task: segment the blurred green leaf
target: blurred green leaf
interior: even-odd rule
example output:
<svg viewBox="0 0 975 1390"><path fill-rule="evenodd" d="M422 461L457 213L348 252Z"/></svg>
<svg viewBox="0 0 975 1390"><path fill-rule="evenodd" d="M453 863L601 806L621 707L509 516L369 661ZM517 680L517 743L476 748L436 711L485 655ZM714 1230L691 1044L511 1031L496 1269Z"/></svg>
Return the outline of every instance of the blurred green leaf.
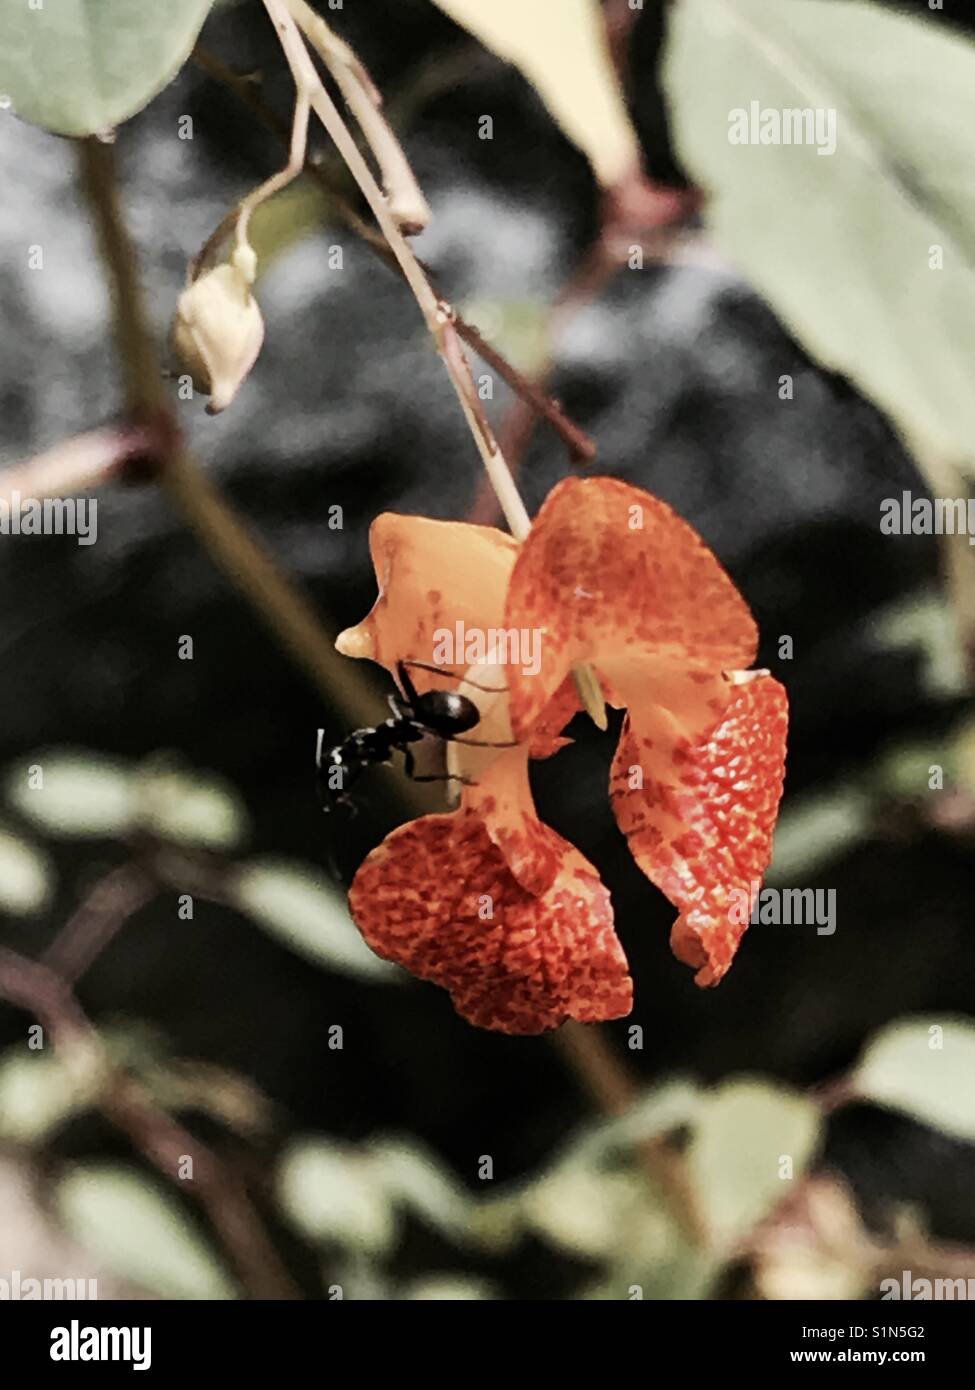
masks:
<svg viewBox="0 0 975 1390"><path fill-rule="evenodd" d="M320 184L303 181L282 190L255 210L249 231L249 237L258 259L258 277L262 280L281 258L309 235L319 232L329 220L332 211L330 202Z"/></svg>
<svg viewBox="0 0 975 1390"><path fill-rule="evenodd" d="M953 781L957 759L950 743L931 739L899 743L885 750L879 760L871 780L881 794L905 800L916 800L931 794L931 767L941 767L947 782Z"/></svg>
<svg viewBox="0 0 975 1390"><path fill-rule="evenodd" d="M963 1017L925 1016L896 1022L883 1030L870 1042L852 1076L852 1087L858 1095L877 1104L903 1112L928 1125L969 1142L975 1142L975 1023Z"/></svg>
<svg viewBox="0 0 975 1390"><path fill-rule="evenodd" d="M790 1190L792 1181L799 1178L813 1154L820 1136L821 1118L816 1104L797 1093L761 1081L743 1078L725 1083L704 1098L687 1153L687 1164L698 1205L718 1244L726 1244L758 1223Z"/></svg>
<svg viewBox="0 0 975 1390"><path fill-rule="evenodd" d="M664 80L679 157L691 176L709 194L708 219L717 242L737 263L802 343L828 367L846 374L886 412L919 450L960 460L971 459L975 427L975 401L966 352L975 313L975 50L970 39L943 23L923 23L873 4L802 0L683 0L673 7ZM731 144L729 113L753 108L836 111L836 152L821 155L816 144ZM934 246L943 248L944 269L928 268Z"/></svg>
<svg viewBox="0 0 975 1390"><path fill-rule="evenodd" d="M323 1137L306 1137L292 1143L283 1155L277 1178L278 1197L284 1210L299 1230L313 1240L334 1241L378 1256L388 1251L397 1236L397 1223L393 1204L380 1174L366 1155L331 1142Z"/></svg>
<svg viewBox="0 0 975 1390"><path fill-rule="evenodd" d="M551 335L550 329L551 309L543 300L528 300L469 299L462 304L461 311L465 319L477 324L482 335L503 354L521 372L530 376L536 376L543 372L549 356Z"/></svg>
<svg viewBox="0 0 975 1390"><path fill-rule="evenodd" d="M435 1275L431 1274L404 1286L399 1292L398 1297L410 1301L484 1301L497 1299L499 1295L494 1286L477 1278L456 1273Z"/></svg>
<svg viewBox="0 0 975 1390"><path fill-rule="evenodd" d="M100 753L66 748L39 750L6 772L5 793L17 812L51 835L69 838L124 838L138 828L176 844L188 844L216 851L227 850L238 844L247 831L247 816L236 790L222 778L178 765L169 754L153 758L135 768Z"/></svg>
<svg viewBox="0 0 975 1390"><path fill-rule="evenodd" d="M90 1164L72 1171L57 1187L57 1205L62 1221L72 1236L115 1271L168 1299L232 1299L238 1295L212 1253L188 1221L178 1204L134 1170L107 1164Z"/></svg>
<svg viewBox="0 0 975 1390"><path fill-rule="evenodd" d="M471 1200L467 1193L445 1170L435 1156L413 1139L389 1139L374 1140L369 1149L369 1156L373 1170L393 1202L412 1211L449 1238L462 1242L468 1237Z"/></svg>
<svg viewBox="0 0 975 1390"><path fill-rule="evenodd" d="M884 609L874 622L873 638L884 650L916 650L923 660L921 675L924 692L933 700L968 695L970 687L963 647L960 641L957 615L946 595L939 593L911 594L907 598Z"/></svg>
<svg viewBox="0 0 975 1390"><path fill-rule="evenodd" d="M499 56L517 66L534 87L568 137L586 154L600 183L607 186L621 180L638 161L638 149L610 56L604 21L597 0L469 0L435 0L439 7Z"/></svg>
<svg viewBox="0 0 975 1390"><path fill-rule="evenodd" d="M677 1079L649 1089L622 1116L583 1127L541 1173L475 1205L468 1219L479 1243L497 1251L510 1248L527 1228L545 1235L554 1245L593 1258L614 1254L643 1263L652 1258L664 1258L677 1236L677 1228L663 1194L650 1180L640 1145L692 1123L701 1094L693 1084Z"/></svg>
<svg viewBox="0 0 975 1390"><path fill-rule="evenodd" d="M966 716L951 732L948 747L939 747L939 753L931 761L943 765L949 777L956 779L960 786L970 792L975 792L975 716Z"/></svg>
<svg viewBox="0 0 975 1390"><path fill-rule="evenodd" d="M121 837L131 829L136 817L136 790L133 775L125 764L99 754L67 749L49 749L33 753L23 762L9 769L5 779L5 795L21 815L43 830L58 836L82 838Z"/></svg>
<svg viewBox="0 0 975 1390"><path fill-rule="evenodd" d="M231 784L222 778L181 768L165 761L154 760L139 768L136 777L139 824L156 836L174 843L188 844L214 851L227 851L237 846L248 832L248 817L239 796Z"/></svg>
<svg viewBox="0 0 975 1390"><path fill-rule="evenodd" d="M49 902L54 887L54 868L47 855L21 838L0 829L0 910L16 916L27 916L41 911Z"/></svg>
<svg viewBox="0 0 975 1390"><path fill-rule="evenodd" d="M57 133L77 136L107 132L143 108L177 73L189 55L213 0L52 0L38 7L23 0L4 0L0 6L0 91L11 100L15 113L23 119Z"/></svg>
<svg viewBox="0 0 975 1390"><path fill-rule="evenodd" d="M631 1150L634 1146L667 1134L692 1122L697 1112L702 1094L697 1086L683 1079L676 1078L645 1090L623 1114L590 1127L574 1138L565 1153L564 1161L596 1166L612 1159L619 1150Z"/></svg>
<svg viewBox="0 0 975 1390"><path fill-rule="evenodd" d="M528 1188L521 1205L526 1223L561 1248L592 1259L627 1253L645 1259L663 1258L669 1251L675 1234L674 1224L644 1172L636 1165L629 1171L608 1172L568 1166L553 1171Z"/></svg>
<svg viewBox="0 0 975 1390"><path fill-rule="evenodd" d="M380 959L366 945L350 917L344 899L324 876L303 865L285 860L261 859L249 861L240 872L234 894L237 906L272 936L312 962L363 979L397 983L406 978L396 967Z"/></svg>
<svg viewBox="0 0 975 1390"><path fill-rule="evenodd" d="M645 1251L632 1252L623 1246L598 1278L582 1288L576 1296L588 1301L685 1301L702 1299L708 1295L720 1265L718 1261L683 1237L676 1227L672 1227L666 1245L657 1247L649 1254Z"/></svg>
<svg viewBox="0 0 975 1390"><path fill-rule="evenodd" d="M789 803L776 828L773 845L773 858L765 879L771 884L794 884L804 881L822 865L846 853L858 843L869 837L872 824L872 799L866 791L849 784L837 784L818 792L808 794Z"/></svg>
<svg viewBox="0 0 975 1390"><path fill-rule="evenodd" d="M97 1086L98 1074L93 1068L87 1071L81 1066L70 1067L48 1048L32 1050L22 1045L6 1051L0 1058L0 1137L16 1143L40 1144L71 1116L86 1108Z"/></svg>

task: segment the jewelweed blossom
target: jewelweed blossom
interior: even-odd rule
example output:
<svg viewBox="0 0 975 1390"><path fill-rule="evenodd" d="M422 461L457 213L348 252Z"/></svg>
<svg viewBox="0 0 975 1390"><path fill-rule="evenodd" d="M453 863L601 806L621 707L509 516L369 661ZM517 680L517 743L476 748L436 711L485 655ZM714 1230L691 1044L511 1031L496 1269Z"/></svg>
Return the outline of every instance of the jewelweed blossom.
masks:
<svg viewBox="0 0 975 1390"><path fill-rule="evenodd" d="M394 831L363 861L350 890L350 911L375 952L448 989L459 1013L475 1025L513 1034L537 1034L571 1019L588 1022L624 1017L632 1008L632 983L605 885L581 853L537 817L529 783L528 760L555 755L567 741L561 732L580 707L571 671L590 666L609 705L627 710L609 781L613 810L637 864L679 910L670 941L677 957L694 968L698 985L714 985L726 974L748 921L729 907L757 889L769 859L784 774L788 706L784 689L767 671L752 670L759 636L745 601L704 541L668 505L640 489L610 477L568 478L552 489L522 544L494 528L389 514L376 518L369 538L380 594L367 619L339 636L339 651L378 661L393 673L399 661L430 662L436 635L450 629L540 632L539 658L532 668L497 663L443 675L480 706L481 720L471 737L508 748L450 745L451 767L465 781L457 810L418 818ZM418 689L445 685L437 674L417 670Z"/></svg>

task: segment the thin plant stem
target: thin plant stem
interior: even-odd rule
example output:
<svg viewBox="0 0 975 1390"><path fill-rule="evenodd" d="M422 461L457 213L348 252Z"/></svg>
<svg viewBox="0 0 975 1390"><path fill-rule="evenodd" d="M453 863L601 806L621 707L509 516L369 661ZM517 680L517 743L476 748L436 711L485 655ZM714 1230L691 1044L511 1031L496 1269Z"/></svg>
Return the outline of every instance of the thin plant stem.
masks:
<svg viewBox="0 0 975 1390"><path fill-rule="evenodd" d="M431 217L430 209L403 150L382 114L382 98L357 55L304 0L284 0L292 17L312 44L331 73L374 155L382 175L389 211L399 228L406 234L416 233L427 225Z"/></svg>
<svg viewBox="0 0 975 1390"><path fill-rule="evenodd" d="M275 27L298 90L308 91L313 108L361 190L399 264L443 360L509 528L515 539L523 539L530 529L531 521L478 399L468 363L450 315L434 291L390 209L388 203L344 121L318 75L286 0L263 0Z"/></svg>
<svg viewBox="0 0 975 1390"><path fill-rule="evenodd" d="M451 380L509 530L516 540L524 540L531 528L530 516L479 400L468 362L450 310L434 291L351 134L314 68L298 26L308 22L307 7L295 0L263 0L276 29L298 91L309 96L311 104L366 199L412 291ZM579 666L571 673L583 706L600 729L607 729L608 721L601 686L591 667ZM317 33L325 23L312 11L308 11ZM297 24L291 10L299 11Z"/></svg>
<svg viewBox="0 0 975 1390"><path fill-rule="evenodd" d="M93 489L124 474L127 465L139 460L152 460L159 444L154 431L148 427L124 423L84 433L62 442L45 451L0 472L0 500L10 506L17 494L34 498L55 498Z"/></svg>
<svg viewBox="0 0 975 1390"><path fill-rule="evenodd" d="M436 286L430 270L421 260L420 264L445 311L449 313L458 335L499 377L562 437L573 463L591 463L598 453L594 440L568 416L557 401L542 391L510 362L498 348L486 340L476 327L447 302ZM332 210L385 264L401 273L401 267L383 235L361 216L340 188L338 178L318 156L308 156L303 171L327 195ZM193 51L193 61L206 75L229 90L287 147L289 139L288 126L261 97L257 83L253 78L236 73L202 45L198 45ZM231 210L207 245L217 236L222 240L232 228L235 210Z"/></svg>

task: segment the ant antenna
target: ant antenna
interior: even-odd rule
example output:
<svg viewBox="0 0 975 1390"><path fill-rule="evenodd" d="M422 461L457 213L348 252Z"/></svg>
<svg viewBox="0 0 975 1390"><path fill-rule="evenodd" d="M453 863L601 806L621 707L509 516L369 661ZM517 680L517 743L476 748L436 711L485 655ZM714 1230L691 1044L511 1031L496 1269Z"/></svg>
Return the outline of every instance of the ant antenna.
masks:
<svg viewBox="0 0 975 1390"><path fill-rule="evenodd" d="M517 741L492 742L492 741L473 740L460 737L451 737L449 740L450 743L476 747L501 748L508 748L518 746Z"/></svg>
<svg viewBox="0 0 975 1390"><path fill-rule="evenodd" d="M418 669L442 676L457 679L485 693L507 693L507 687L490 687L484 686L464 675L460 670L447 666L439 666L413 660L405 660L398 663L400 667Z"/></svg>

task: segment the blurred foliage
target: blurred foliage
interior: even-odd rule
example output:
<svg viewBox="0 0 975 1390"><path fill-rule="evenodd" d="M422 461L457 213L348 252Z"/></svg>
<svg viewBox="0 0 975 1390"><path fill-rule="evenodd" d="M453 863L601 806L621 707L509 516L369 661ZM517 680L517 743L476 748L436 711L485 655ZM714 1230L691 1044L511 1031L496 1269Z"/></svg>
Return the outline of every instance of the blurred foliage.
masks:
<svg viewBox="0 0 975 1390"><path fill-rule="evenodd" d="M56 1192L57 1209L67 1231L111 1269L164 1298L222 1299L235 1297L235 1291L203 1238L192 1228L178 1202L140 1172L102 1163L76 1167L59 1182Z"/></svg>
<svg viewBox="0 0 975 1390"><path fill-rule="evenodd" d="M638 147L611 61L597 0L560 0L555 8L549 0L458 0L435 0L444 11L466 27L499 56L516 64L535 88L569 138L584 151L599 182L610 187L632 171L638 157Z"/></svg>
<svg viewBox="0 0 975 1390"><path fill-rule="evenodd" d="M910 1114L929 1126L971 1142L975 1141L975 1028L967 1018L916 1018L892 1024L878 1035L867 1048L853 1074L852 1085L857 1094L878 1104Z"/></svg>
<svg viewBox="0 0 975 1390"><path fill-rule="evenodd" d="M970 181L963 175L975 112L975 51L967 40L943 28L861 2L837 4L830 0L685 0L675 8L666 68L666 84L680 156L693 179L710 195L708 221L715 238L814 356L856 383L922 452L957 460L970 459L975 417L964 344L975 309L975 277L972 266L973 205ZM823 155L815 143L738 145L729 159L729 112L754 105L762 110L833 110L839 134L832 152ZM931 267L930 256L941 250L944 268Z"/></svg>
<svg viewBox="0 0 975 1390"><path fill-rule="evenodd" d="M238 907L275 938L314 962L369 980L402 981L405 977L402 971L375 955L364 942L334 884L320 872L299 864L262 859L246 862L235 876L233 899Z"/></svg>

